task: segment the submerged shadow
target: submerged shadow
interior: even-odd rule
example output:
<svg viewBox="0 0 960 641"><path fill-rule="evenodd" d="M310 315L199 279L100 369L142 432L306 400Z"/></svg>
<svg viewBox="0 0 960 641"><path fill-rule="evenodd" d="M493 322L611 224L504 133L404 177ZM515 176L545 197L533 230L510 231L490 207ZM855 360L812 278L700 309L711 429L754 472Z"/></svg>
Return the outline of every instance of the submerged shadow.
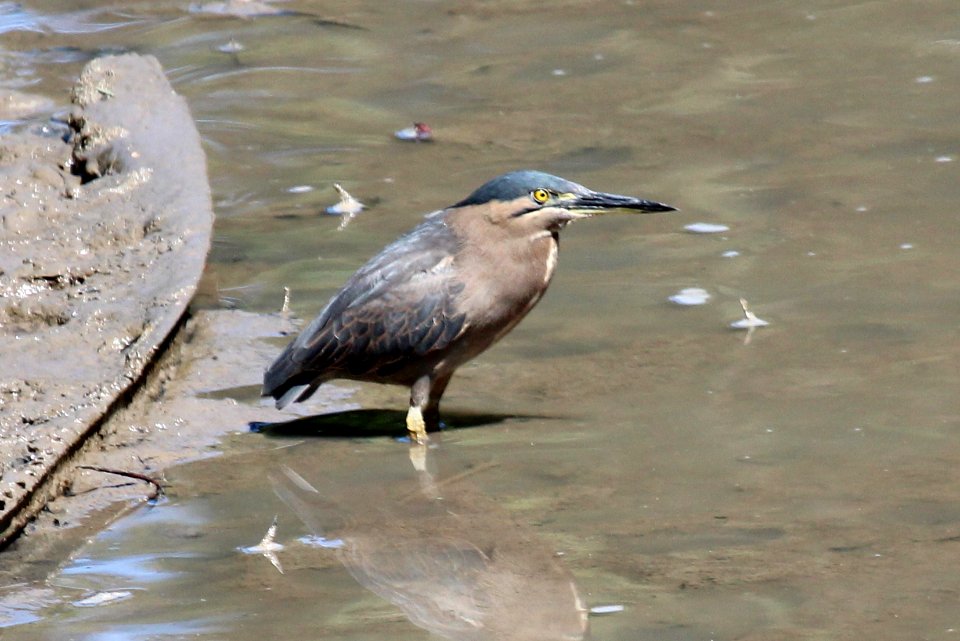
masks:
<svg viewBox="0 0 960 641"><path fill-rule="evenodd" d="M287 437L355 438L360 437L401 437L407 434L405 423L406 413L402 411L381 409L359 409L309 416L281 422L253 422L249 424L250 430L270 436ZM500 424L507 420L523 420L549 418L544 416L446 411L442 415L445 425L440 432Z"/></svg>

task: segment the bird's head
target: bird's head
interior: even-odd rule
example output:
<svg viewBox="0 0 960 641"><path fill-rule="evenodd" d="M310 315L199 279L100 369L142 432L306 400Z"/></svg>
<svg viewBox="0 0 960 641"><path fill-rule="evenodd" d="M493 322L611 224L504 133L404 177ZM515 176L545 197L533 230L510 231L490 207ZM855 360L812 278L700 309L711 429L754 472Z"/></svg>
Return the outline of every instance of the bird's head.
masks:
<svg viewBox="0 0 960 641"><path fill-rule="evenodd" d="M593 216L616 210L623 210L629 213L647 213L675 211L674 207L659 202L628 196L593 191L581 185L553 175L533 170L522 170L501 175L487 182L463 200L453 205L453 209L477 208L488 221L519 234L548 231L555 232L574 220Z"/></svg>

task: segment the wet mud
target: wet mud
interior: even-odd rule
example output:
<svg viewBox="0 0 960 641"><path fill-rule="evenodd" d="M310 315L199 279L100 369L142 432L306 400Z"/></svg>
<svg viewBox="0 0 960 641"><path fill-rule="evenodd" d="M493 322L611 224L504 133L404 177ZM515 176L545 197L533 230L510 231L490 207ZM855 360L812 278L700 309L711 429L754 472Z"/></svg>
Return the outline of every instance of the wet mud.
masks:
<svg viewBox="0 0 960 641"><path fill-rule="evenodd" d="M0 575L14 581L41 577L90 534L98 531L124 511L157 498L157 491L144 481L111 474L105 470L133 473L156 481L165 493L171 489L163 471L175 464L217 454L216 447L224 434L278 419L272 405L257 404L262 373L277 351L270 339L285 336L292 330L292 320L280 315L254 314L237 310L201 310L188 317L126 403L111 413L72 455L61 460L54 476L60 495L48 497L41 511L30 518L22 535L3 553ZM345 402L343 390L327 387L298 412L342 411L353 407Z"/></svg>
<svg viewBox="0 0 960 641"><path fill-rule="evenodd" d="M213 218L204 153L185 100L173 92L156 58L131 55L101 58L87 64L74 87L62 121L42 122L0 140L0 373L0 548L8 543L66 481L54 477L59 464L99 428L104 418L125 401L153 359L181 322L197 287L209 247ZM21 115L40 106L19 94L9 94L7 109Z"/></svg>

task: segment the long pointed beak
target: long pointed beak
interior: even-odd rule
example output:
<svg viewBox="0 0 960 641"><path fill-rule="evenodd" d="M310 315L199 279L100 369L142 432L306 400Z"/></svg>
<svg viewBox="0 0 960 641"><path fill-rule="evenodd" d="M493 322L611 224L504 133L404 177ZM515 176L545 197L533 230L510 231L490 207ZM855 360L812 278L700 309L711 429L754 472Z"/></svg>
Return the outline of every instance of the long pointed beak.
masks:
<svg viewBox="0 0 960 641"><path fill-rule="evenodd" d="M634 210L634 213L650 213L676 211L675 207L659 202L628 196L598 192L591 192L579 195L564 204L566 209L587 214L602 214L609 210L620 209Z"/></svg>

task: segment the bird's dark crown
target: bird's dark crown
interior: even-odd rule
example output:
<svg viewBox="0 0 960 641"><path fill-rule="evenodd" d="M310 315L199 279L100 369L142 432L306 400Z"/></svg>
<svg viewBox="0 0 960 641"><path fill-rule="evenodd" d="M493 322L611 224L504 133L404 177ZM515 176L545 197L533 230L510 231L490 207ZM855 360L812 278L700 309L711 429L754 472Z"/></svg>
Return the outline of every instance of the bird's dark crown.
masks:
<svg viewBox="0 0 960 641"><path fill-rule="evenodd" d="M581 185L553 175L533 170L521 170L504 174L492 179L478 188L466 198L452 206L459 207L484 204L493 201L510 201L523 196L538 189L544 189L558 193L570 193L581 194L589 191Z"/></svg>

